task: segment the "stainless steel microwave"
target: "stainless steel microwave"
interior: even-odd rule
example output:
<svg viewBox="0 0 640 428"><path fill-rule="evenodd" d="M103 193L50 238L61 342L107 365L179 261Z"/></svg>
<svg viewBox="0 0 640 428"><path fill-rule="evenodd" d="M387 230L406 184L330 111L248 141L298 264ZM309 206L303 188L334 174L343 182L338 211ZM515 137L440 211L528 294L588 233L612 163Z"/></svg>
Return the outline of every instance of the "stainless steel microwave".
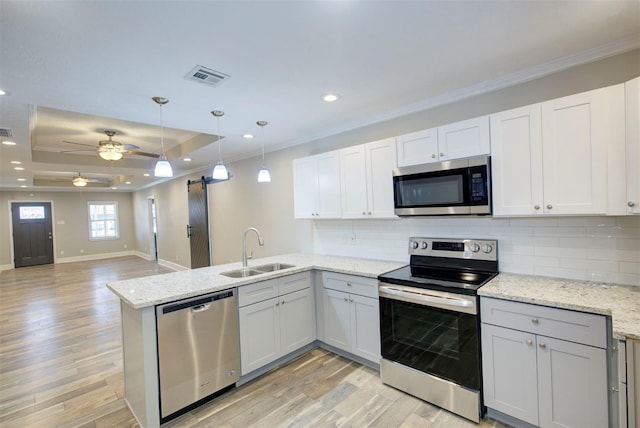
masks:
<svg viewBox="0 0 640 428"><path fill-rule="evenodd" d="M395 214L399 216L458 215L491 215L491 191L490 156L480 156L398 168L393 170L393 181Z"/></svg>

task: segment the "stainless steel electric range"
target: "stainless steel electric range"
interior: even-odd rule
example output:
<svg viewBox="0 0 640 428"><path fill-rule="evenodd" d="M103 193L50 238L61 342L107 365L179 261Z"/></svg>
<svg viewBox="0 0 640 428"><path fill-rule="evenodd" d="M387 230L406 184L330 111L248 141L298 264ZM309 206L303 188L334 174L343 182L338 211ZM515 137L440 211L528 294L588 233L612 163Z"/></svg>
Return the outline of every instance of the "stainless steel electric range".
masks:
<svg viewBox="0 0 640 428"><path fill-rule="evenodd" d="M381 352L381 378L383 382L478 423L486 411L482 401L482 388L479 304L478 289L498 274L497 241L490 240L424 238L414 237L409 240L410 264L406 266L379 276Z"/></svg>

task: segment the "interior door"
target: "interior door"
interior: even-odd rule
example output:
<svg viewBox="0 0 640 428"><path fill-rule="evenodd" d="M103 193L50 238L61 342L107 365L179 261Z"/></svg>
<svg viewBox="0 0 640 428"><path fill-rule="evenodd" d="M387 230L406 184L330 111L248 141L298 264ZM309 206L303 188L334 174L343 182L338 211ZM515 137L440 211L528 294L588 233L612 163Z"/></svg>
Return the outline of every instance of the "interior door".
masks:
<svg viewBox="0 0 640 428"><path fill-rule="evenodd" d="M51 203L41 202L26 202L24 203L12 203L11 205L13 232L14 252L14 262L16 268L21 267L53 263L54 259L53 255L53 241L51 211Z"/></svg>
<svg viewBox="0 0 640 428"><path fill-rule="evenodd" d="M208 223L208 215L206 185L206 180L192 181L188 180L188 195L189 223L187 226L187 232L190 242L191 264L192 269L203 267L210 266L210 253Z"/></svg>

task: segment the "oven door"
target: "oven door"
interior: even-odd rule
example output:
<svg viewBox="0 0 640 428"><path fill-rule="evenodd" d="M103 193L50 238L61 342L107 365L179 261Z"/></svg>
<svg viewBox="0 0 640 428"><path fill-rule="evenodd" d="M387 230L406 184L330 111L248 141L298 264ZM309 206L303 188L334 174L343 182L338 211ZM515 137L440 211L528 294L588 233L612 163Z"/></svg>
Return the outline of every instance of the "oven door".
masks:
<svg viewBox="0 0 640 428"><path fill-rule="evenodd" d="M379 283L381 353L383 358L450 381L468 388L479 391L481 387L480 362L480 340L477 296L469 296L390 284Z"/></svg>

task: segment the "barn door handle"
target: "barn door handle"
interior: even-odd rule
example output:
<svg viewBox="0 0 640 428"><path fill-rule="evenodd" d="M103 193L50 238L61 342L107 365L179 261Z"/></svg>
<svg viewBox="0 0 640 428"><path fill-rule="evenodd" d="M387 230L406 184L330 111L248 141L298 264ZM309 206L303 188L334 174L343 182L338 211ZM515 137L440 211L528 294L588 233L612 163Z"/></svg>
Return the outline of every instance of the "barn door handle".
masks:
<svg viewBox="0 0 640 428"><path fill-rule="evenodd" d="M185 226L187 227L187 238L190 238L192 235L191 231L192 227L189 225Z"/></svg>

